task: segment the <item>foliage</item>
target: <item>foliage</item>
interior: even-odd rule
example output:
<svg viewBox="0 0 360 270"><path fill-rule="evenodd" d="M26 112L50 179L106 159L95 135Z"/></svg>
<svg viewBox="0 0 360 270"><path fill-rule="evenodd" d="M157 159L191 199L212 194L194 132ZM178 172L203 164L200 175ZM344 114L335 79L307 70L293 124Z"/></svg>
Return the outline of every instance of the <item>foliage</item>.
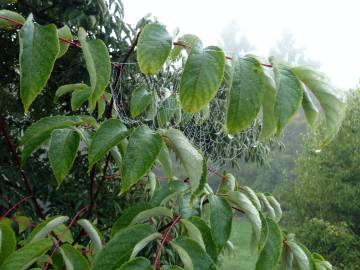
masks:
<svg viewBox="0 0 360 270"><path fill-rule="evenodd" d="M120 86L119 80L123 65L110 62L111 47L107 48L104 41L88 34L83 28L79 27L77 36L80 43L60 38L55 25L39 26L30 15L23 24L3 15L0 20L10 22L10 26L19 27L20 53L20 95L25 111L30 111L54 71L54 63L60 55L65 56L62 43L74 44L81 50L87 72L83 81L76 80L73 84L87 86L76 90L68 85L58 90L57 94L81 94L75 98L80 100L72 109L82 108L81 113L71 115L66 111L41 118L26 129L20 141L21 161L2 118L0 127L22 176L29 196L24 198L6 212L2 218L0 230L1 239L13 239L16 233L18 249L5 253L1 268L17 270L36 266L45 269L109 269L157 269L173 265L187 269L217 269L217 262L227 248L231 247L229 240L233 217L236 210L247 218L252 226L252 250L259 254L256 269L274 269L280 266L290 270L293 264L302 269L331 269L331 265L322 258L313 254L290 234L282 231L278 224L283 214L280 205L271 194L256 193L248 187L237 184L235 178L229 174L223 176L215 193L207 183L208 160L187 138L181 131L167 126L169 119L165 118L164 127L127 122L113 114L113 105L117 111L124 104L114 101ZM187 48L179 86L164 100L172 98L181 114L199 112L208 106L223 83L229 86L223 107L228 121L223 122L225 132L238 133L253 125L262 106L269 106L274 115L270 118L263 117L263 127L271 126L262 139L266 139L275 134L279 134L300 107L305 87L315 94L324 111L324 134L321 138L327 142L335 135L342 119L344 104L334 88L324 88L329 85L325 77L314 71L300 67L291 67L271 60L272 64L262 64L253 56L234 58L229 77L223 82L226 58L221 48L211 46L203 49L199 41L194 47L184 44L174 44ZM79 148L83 157L87 156L88 162L81 167L87 171L89 184L88 193L90 202L82 206L71 219L67 216L47 216L37 200L26 173L23 169L25 163L40 147L44 147L49 156L51 168L56 177L58 186L72 185L72 181L65 184L64 178L70 172ZM170 55L173 42L165 27L157 23L150 23L141 29L128 51L125 62L135 50L142 74L132 74L147 78L160 71ZM105 237L96 229L97 209L109 211L99 198L99 191L109 177L117 183L108 192L125 198L131 191L138 190L143 193L141 202L128 207L112 228L112 236L108 237L112 223L107 223L104 229ZM30 225L15 232L11 227L18 221L6 218L18 205L31 199L41 221L33 230ZM170 172L171 157L166 157L165 145L180 161L186 171L186 178L154 177L158 161ZM263 93L270 83L277 93L272 103L263 103ZM75 224L85 212L88 218L78 222L83 230L73 237ZM239 104L246 104L244 114L237 114ZM312 111L316 107L303 105L304 111ZM273 69L272 75L265 71L264 67ZM252 75L242 76L243 68ZM256 65L256 70L251 71L249 63ZM34 81L27 79L34 72ZM85 231L89 237L81 240ZM142 106L148 106L147 102L141 102ZM313 119L308 119L313 126ZM163 157L158 158L162 151Z"/></svg>
<svg viewBox="0 0 360 270"><path fill-rule="evenodd" d="M360 114L360 96L358 90L349 93L347 112L342 126L337 136L328 147L321 149L316 148L319 133L309 135L305 140L306 150L297 160L294 172L296 176L295 182L290 180L283 186L281 194L285 204L289 225L299 232L299 236L312 248L316 248L326 256L332 257L337 266L341 269L356 269L359 264L359 259L356 255L359 251L358 241L360 230L358 222L359 212L359 178L360 174L359 167L360 124L359 120ZM345 251L352 245L353 252ZM304 219L308 221L304 225ZM336 239L338 245L334 244ZM328 242L328 246L323 244Z"/></svg>

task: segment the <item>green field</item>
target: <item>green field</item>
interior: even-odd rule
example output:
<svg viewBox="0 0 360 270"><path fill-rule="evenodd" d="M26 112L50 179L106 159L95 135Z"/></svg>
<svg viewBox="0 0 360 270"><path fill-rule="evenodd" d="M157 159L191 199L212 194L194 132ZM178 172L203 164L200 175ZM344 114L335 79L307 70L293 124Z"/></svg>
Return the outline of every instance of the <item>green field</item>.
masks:
<svg viewBox="0 0 360 270"><path fill-rule="evenodd" d="M234 245L234 251L233 255L225 256L223 263L223 268L221 269L228 270L251 270L255 268L256 257L250 251L251 226L249 222L248 222L243 218L235 218L233 222L233 227L230 241L231 240Z"/></svg>

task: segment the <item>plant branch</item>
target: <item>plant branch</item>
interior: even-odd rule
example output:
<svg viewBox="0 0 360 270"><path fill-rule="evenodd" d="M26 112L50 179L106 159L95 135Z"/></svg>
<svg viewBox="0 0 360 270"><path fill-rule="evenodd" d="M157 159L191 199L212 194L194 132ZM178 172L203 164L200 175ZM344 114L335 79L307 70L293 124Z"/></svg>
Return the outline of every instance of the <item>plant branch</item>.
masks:
<svg viewBox="0 0 360 270"><path fill-rule="evenodd" d="M32 198L33 196L34 195L30 195L26 197L25 197L19 201L17 202L9 209L0 217L0 221L6 217L15 209L20 205L25 202Z"/></svg>
<svg viewBox="0 0 360 270"><path fill-rule="evenodd" d="M169 236L172 230L179 221L180 221L181 217L179 214L172 222L171 222L169 227L163 235L161 240L160 245L157 250L153 265L155 270L158 270L158 264L161 254L162 250L164 247L165 243L167 243Z"/></svg>
<svg viewBox="0 0 360 270"><path fill-rule="evenodd" d="M10 138L10 136L6 128L6 125L4 120L1 115L0 118L0 131L4 137L8 146L9 147L13 157L13 159L17 166L19 170L24 181L24 183L26 190L33 202L35 206L36 211L39 217L43 219L45 218L45 216L40 206L35 197L34 192L31 186L30 181L24 170L21 168L21 164L19 155L17 154L16 147L12 142Z"/></svg>

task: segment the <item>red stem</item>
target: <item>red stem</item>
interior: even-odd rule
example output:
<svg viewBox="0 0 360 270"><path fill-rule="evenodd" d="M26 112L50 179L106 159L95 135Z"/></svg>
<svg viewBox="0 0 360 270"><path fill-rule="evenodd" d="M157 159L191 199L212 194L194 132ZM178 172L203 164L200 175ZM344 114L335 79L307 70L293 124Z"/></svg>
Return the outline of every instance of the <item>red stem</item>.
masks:
<svg viewBox="0 0 360 270"><path fill-rule="evenodd" d="M10 213L20 205L33 197L33 195L30 195L22 199L16 203L7 211L0 217L0 221L10 214Z"/></svg>
<svg viewBox="0 0 360 270"><path fill-rule="evenodd" d="M91 205L86 205L86 206L79 210L70 222L68 226L60 236L56 243L55 244L51 253L46 264L43 269L46 270L49 268L52 258L60 246L61 242L61 239L75 223L83 212L85 212L90 206Z"/></svg>
<svg viewBox="0 0 360 270"><path fill-rule="evenodd" d="M180 221L181 217L182 216L177 216L171 223L171 224L164 234L163 234L161 242L159 247L157 250L153 265L154 265L154 269L156 270L160 269L158 268L158 264L161 254L162 250L164 247L165 243L167 243L169 236L172 230L176 224Z"/></svg>

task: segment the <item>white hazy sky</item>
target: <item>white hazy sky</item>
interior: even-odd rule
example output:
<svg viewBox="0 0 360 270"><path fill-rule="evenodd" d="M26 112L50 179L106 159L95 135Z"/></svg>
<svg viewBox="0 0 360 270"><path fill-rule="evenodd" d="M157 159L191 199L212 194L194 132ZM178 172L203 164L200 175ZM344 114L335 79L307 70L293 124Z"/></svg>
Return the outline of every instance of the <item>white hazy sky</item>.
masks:
<svg viewBox="0 0 360 270"><path fill-rule="evenodd" d="M275 45L276 41L280 39L284 30L288 30L293 33L298 44L307 47L306 54L309 58L322 62L321 70L329 76L336 85L343 89L355 87L359 83L360 75L360 0L247 0L130 0L123 0L125 11L125 21L134 25L142 17L149 13L158 18L160 22L166 25L170 34L176 26L180 28L180 34L192 33L199 36L203 41L205 45L216 45L221 29L233 19L237 20L241 29L252 45L256 47L260 55L267 56L269 49Z"/></svg>

